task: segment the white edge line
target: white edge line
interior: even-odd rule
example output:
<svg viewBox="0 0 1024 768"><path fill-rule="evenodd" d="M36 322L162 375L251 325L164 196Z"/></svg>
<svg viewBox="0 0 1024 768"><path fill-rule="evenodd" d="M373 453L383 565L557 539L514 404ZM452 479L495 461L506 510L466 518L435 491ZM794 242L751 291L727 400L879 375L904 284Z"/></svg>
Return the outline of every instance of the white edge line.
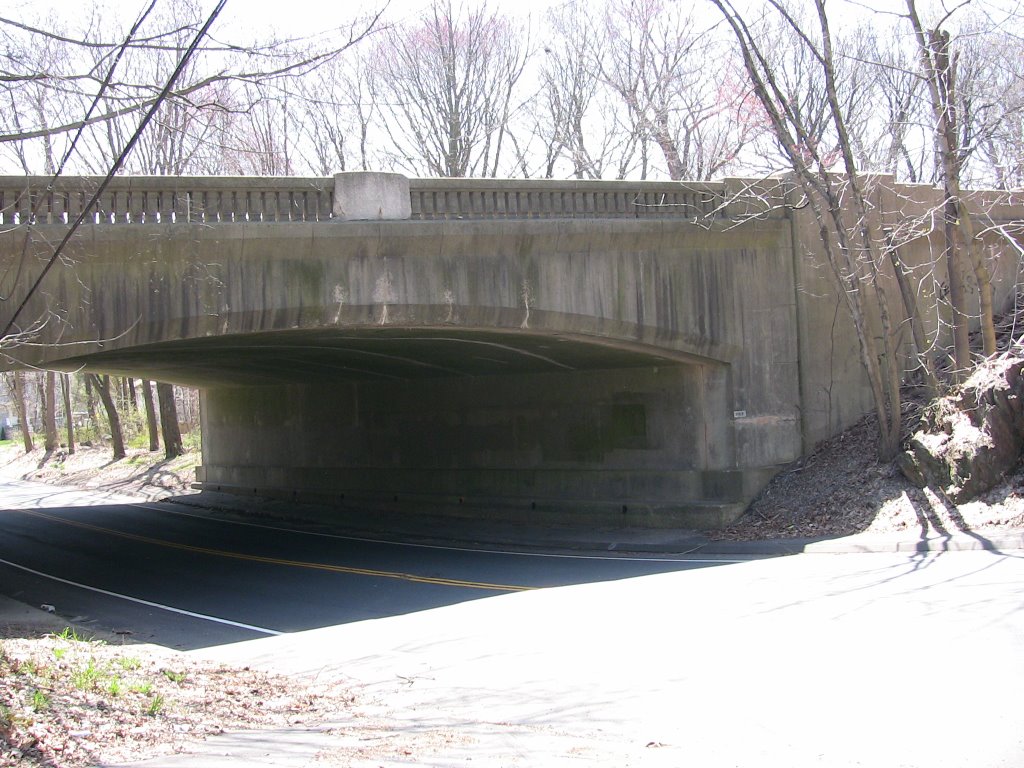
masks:
<svg viewBox="0 0 1024 768"><path fill-rule="evenodd" d="M213 516L204 515L166 508L176 502L170 501L158 503L144 502L124 505L151 509L159 512L202 520L316 537L368 543L437 550L526 557L636 562L715 564L740 564L750 561L720 558L716 559L704 559L690 558L681 552L680 557L669 558L566 554L561 553L525 552L417 543L308 531L291 528L242 521Z"/></svg>
<svg viewBox="0 0 1024 768"><path fill-rule="evenodd" d="M48 579L78 588L143 605L186 616L275 636L286 634L281 632L194 612L141 599L78 583L38 571L16 563L0 558L0 564L24 571L40 577Z"/></svg>

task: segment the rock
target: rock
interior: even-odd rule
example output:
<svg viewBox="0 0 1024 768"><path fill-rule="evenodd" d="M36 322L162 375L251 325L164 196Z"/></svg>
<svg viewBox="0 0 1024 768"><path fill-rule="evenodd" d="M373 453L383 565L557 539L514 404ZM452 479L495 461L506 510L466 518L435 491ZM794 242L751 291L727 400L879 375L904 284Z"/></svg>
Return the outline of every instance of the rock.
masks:
<svg viewBox="0 0 1024 768"><path fill-rule="evenodd" d="M928 481L921 467L912 451L906 451L897 455L896 462L899 469L906 478L914 485L919 488L924 488L928 485Z"/></svg>
<svg viewBox="0 0 1024 768"><path fill-rule="evenodd" d="M923 420L922 428L910 439L910 450L898 457L898 467L909 480L920 487L929 486L940 490L952 501L959 504L977 497L997 484L1006 473L1018 464L1024 445L1024 358L1005 357L983 364L958 391L935 402Z"/></svg>

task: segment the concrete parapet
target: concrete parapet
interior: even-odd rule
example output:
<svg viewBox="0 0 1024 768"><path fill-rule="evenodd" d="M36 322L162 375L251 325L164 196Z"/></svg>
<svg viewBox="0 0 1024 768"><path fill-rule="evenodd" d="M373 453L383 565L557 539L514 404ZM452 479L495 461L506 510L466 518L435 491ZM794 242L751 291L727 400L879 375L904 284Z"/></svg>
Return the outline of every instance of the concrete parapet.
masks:
<svg viewBox="0 0 1024 768"><path fill-rule="evenodd" d="M335 175L333 210L334 217L341 221L374 220L402 220L410 218L411 210L409 183L408 178L399 174L371 172L346 172Z"/></svg>

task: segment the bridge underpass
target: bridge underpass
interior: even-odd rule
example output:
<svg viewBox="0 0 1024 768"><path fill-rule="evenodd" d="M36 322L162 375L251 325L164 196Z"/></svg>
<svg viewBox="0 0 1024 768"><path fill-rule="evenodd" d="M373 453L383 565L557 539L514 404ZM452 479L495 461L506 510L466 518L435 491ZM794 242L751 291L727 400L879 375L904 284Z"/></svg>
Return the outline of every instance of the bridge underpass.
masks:
<svg viewBox="0 0 1024 768"><path fill-rule="evenodd" d="M391 509L599 525L708 527L733 520L778 469L870 410L870 393L860 369L856 341L831 275L815 253L817 232L806 211L788 208L780 191L760 190L754 201L779 200L751 216L734 184L406 180L403 220L349 221L331 179L121 179L70 241L65 268L56 270L30 303L23 326L33 343L6 350L3 364L127 374L201 387L204 463L196 472L200 487ZM62 180L69 188L24 193L25 179L0 180L0 259L32 275L48 257L92 179ZM1001 300L1015 282L1013 254L994 264ZM935 247L926 236L903 256L912 264L930 259Z"/></svg>
<svg viewBox="0 0 1024 768"><path fill-rule="evenodd" d="M584 338L464 328L311 329L183 340L99 353L60 361L63 370L90 369L199 386L203 394L204 463L197 473L202 488L308 501L412 512L597 525L716 526L735 516L765 477L737 471L705 469L727 453L730 435L707 416L724 407L728 366L664 350Z"/></svg>

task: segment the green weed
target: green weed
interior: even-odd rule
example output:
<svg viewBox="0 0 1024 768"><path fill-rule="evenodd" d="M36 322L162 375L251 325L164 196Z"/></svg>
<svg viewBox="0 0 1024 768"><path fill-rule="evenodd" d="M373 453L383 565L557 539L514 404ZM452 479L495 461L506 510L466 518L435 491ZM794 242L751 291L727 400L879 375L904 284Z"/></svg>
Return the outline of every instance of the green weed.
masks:
<svg viewBox="0 0 1024 768"><path fill-rule="evenodd" d="M114 677L108 681L106 688L107 693L114 697L119 696L122 692L122 683L118 677Z"/></svg>
<svg viewBox="0 0 1024 768"><path fill-rule="evenodd" d="M168 680L177 684L180 684L185 681L187 675L183 672L178 672L168 669L160 670Z"/></svg>
<svg viewBox="0 0 1024 768"><path fill-rule="evenodd" d="M32 695L32 701L31 706L33 710L38 713L46 710L50 704L50 699L43 691L35 690Z"/></svg>
<svg viewBox="0 0 1024 768"><path fill-rule="evenodd" d="M157 715L164 707L164 697L158 694L154 695L145 709L145 713L151 716Z"/></svg>
<svg viewBox="0 0 1024 768"><path fill-rule="evenodd" d="M124 671L133 671L139 669L141 665L140 660L136 657L120 657L118 660L118 664Z"/></svg>
<svg viewBox="0 0 1024 768"><path fill-rule="evenodd" d="M144 682L132 684L129 689L132 693L138 693L144 695L149 695L153 689L152 683L148 681L144 681Z"/></svg>
<svg viewBox="0 0 1024 768"><path fill-rule="evenodd" d="M86 691L95 687L102 676L102 672L96 665L94 659L90 658L86 666L75 670L72 674L72 682L75 687L80 690Z"/></svg>
<svg viewBox="0 0 1024 768"><path fill-rule="evenodd" d="M63 659L66 654L67 650L66 648L53 648L52 650L55 660L59 661Z"/></svg>

